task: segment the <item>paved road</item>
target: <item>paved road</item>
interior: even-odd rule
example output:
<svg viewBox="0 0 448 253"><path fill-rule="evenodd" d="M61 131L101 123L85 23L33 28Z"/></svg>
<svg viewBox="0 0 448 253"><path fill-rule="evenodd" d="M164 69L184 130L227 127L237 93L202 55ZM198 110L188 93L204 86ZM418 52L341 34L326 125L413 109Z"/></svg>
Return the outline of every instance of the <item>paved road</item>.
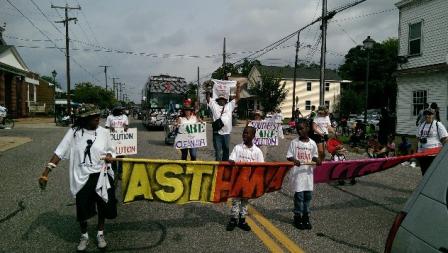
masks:
<svg viewBox="0 0 448 253"><path fill-rule="evenodd" d="M287 252L287 248L297 250L302 249L306 252L382 252L389 228L396 213L401 209L407 198L420 180L419 168L399 166L393 169L361 178L357 185L340 187L332 184L320 184L315 187L312 205L312 221L314 228L310 231L299 231L292 226L292 198L285 192L271 193L252 201L252 219L261 231L246 233L238 229L232 232L225 231L228 211L226 204L196 204L178 205L141 201L119 206L119 218L106 223L106 238L109 242L108 251L127 252L267 252L280 248ZM18 128L7 131L0 131L0 136L11 136L30 137L32 141L20 146L0 153L0 173L1 177L0 190L0 229L2 233L0 240L0 252L74 252L79 235L78 225L75 220L74 200L69 193L67 162L63 162L51 175L47 191L41 192L37 186L37 179L56 146L66 132L65 128ZM146 131L138 121L131 124L139 129L139 156L154 158L176 159L181 156L172 147L164 145L163 131ZM290 139L286 139L279 147L269 150L267 160L283 162ZM213 160L213 148L200 149L199 160ZM242 128L236 128L231 138L232 146L241 140ZM89 232L92 238L96 234L94 218L90 222ZM94 241L90 241L89 252L96 252Z"/></svg>

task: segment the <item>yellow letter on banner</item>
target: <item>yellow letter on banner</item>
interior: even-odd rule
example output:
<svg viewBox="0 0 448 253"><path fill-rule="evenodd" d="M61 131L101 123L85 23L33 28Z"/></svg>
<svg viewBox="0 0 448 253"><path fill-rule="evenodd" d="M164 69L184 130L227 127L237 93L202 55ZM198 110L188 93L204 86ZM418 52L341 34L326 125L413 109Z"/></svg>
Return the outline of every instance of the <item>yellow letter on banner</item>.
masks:
<svg viewBox="0 0 448 253"><path fill-rule="evenodd" d="M124 202L134 201L135 198L139 196L143 196L144 198L149 200L153 200L153 196L151 192L151 188L145 164L143 163L133 163L134 166L132 170L125 195Z"/></svg>
<svg viewBox="0 0 448 253"><path fill-rule="evenodd" d="M191 165L187 165L186 174L190 174L194 175L192 177L190 189L190 194L189 201L199 201L200 199L200 194L202 190L203 185L208 186L209 186L210 189L213 182L213 178L204 176L204 180L203 178L203 174L212 175L213 175L213 165L197 165L189 164ZM204 198L204 202L207 201L207 198ZM205 193L209 194L209 192Z"/></svg>
<svg viewBox="0 0 448 253"><path fill-rule="evenodd" d="M173 177L167 177L166 174L170 172L176 175L183 174L183 169L181 165L175 164L165 164L157 168L156 175L156 180L158 184L172 188L173 188L173 192L168 192L163 189L159 190L155 192L156 196L162 201L167 202L174 202L179 199L183 195L184 191L184 186L181 180L177 178Z"/></svg>

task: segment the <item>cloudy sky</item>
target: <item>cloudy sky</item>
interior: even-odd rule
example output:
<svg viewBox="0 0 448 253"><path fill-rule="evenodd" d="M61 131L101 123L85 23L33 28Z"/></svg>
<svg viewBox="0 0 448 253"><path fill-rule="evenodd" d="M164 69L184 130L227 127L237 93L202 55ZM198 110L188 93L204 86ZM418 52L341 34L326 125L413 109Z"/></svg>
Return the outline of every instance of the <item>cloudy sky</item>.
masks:
<svg viewBox="0 0 448 253"><path fill-rule="evenodd" d="M47 20L54 21L62 20L64 15L63 11L50 8L50 4L59 5L81 6L81 11L75 10L69 11L69 16L79 18L77 23L70 22L71 49L79 49L71 51L72 61L72 84L83 81L88 81L104 86L104 72L100 65L110 65L108 77L120 77L119 81L126 83L126 91L132 100L139 101L141 90L149 75L166 74L180 76L192 81L197 79L197 66L203 80L222 63L222 46L224 36L227 41L227 52L232 54L228 61L233 62L247 55L248 51L258 50L306 25L321 14L321 0L228 0L224 1L188 0L147 1L143 0L124 1L114 0L8 0L0 0L0 24L6 23L6 30L3 37L8 44L17 46L22 57L30 69L43 75L49 75L54 68L58 72L57 79L65 88L65 58L63 53L57 49L47 47L65 47L65 29L62 24L52 24ZM398 0L370 0L337 14L329 25L327 41L327 60L329 68L336 68L343 62L344 56L351 47L361 43L369 35L377 41L381 41L391 37L397 37L398 25L398 11L393 4ZM301 34L301 44L310 46L300 50L299 59L308 62L319 62L320 49L319 40L319 25L315 24ZM281 66L294 64L295 38L284 43L281 48L272 51L259 58L263 64ZM328 9L332 10L357 0L328 0ZM10 3L22 12L33 24L18 12ZM108 79L109 86L113 80ZM118 52L132 52L132 54Z"/></svg>

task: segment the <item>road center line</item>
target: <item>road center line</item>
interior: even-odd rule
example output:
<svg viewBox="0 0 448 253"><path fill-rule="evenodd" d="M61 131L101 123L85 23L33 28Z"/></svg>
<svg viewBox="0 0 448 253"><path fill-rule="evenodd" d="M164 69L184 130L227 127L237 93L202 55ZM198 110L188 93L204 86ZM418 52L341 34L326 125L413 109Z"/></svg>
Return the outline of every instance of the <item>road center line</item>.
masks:
<svg viewBox="0 0 448 253"><path fill-rule="evenodd" d="M304 251L284 233L274 225L266 218L260 213L252 206L249 206L249 214L262 225L286 248L291 252L294 252L303 253Z"/></svg>
<svg viewBox="0 0 448 253"><path fill-rule="evenodd" d="M251 231L260 239L271 252L284 252L282 248L273 240L272 240L270 236L254 222L254 220L249 217L246 217L246 220L250 227L251 227Z"/></svg>

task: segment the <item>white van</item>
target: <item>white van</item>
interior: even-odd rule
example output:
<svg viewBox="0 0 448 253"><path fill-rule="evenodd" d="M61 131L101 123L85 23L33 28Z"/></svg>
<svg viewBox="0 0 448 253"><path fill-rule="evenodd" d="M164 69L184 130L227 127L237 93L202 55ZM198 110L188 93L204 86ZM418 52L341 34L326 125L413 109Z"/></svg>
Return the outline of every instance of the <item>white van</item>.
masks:
<svg viewBox="0 0 448 253"><path fill-rule="evenodd" d="M385 253L394 252L443 252L448 253L448 145L446 145L435 159L422 179L420 183L408 200L404 208L397 216L391 228L387 239Z"/></svg>

